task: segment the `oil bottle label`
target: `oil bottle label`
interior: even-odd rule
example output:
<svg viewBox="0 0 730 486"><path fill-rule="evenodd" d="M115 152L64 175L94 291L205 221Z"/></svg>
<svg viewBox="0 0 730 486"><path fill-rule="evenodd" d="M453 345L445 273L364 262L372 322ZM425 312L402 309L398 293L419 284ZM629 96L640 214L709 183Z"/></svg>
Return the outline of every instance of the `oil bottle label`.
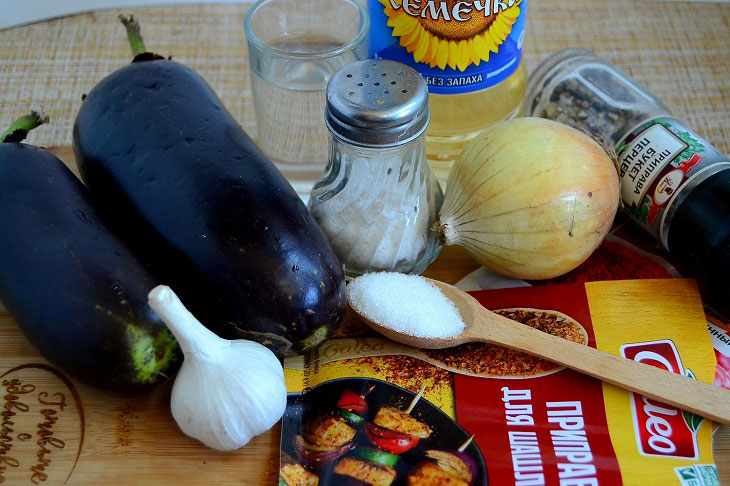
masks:
<svg viewBox="0 0 730 486"><path fill-rule="evenodd" d="M521 61L527 0L492 0L470 1L446 0L368 0L371 23L370 38L370 57L389 59L409 65L421 73L427 82L430 93L447 94L467 93L494 86L514 73Z"/></svg>
<svg viewBox="0 0 730 486"><path fill-rule="evenodd" d="M624 207L635 220L668 248L666 230L679 201L694 187L712 174L730 167L730 162L712 146L695 133L675 119L662 117L650 120L640 125L622 140L616 148L621 182L621 197Z"/></svg>

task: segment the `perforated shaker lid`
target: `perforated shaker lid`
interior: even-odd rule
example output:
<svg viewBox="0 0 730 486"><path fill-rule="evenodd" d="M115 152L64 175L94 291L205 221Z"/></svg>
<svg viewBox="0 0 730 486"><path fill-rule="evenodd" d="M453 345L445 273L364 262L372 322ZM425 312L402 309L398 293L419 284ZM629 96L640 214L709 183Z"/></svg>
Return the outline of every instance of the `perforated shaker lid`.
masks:
<svg viewBox="0 0 730 486"><path fill-rule="evenodd" d="M345 66L336 72L329 81L327 88L327 100L325 118L329 130L336 136L351 144L367 147L389 147L405 144L422 134L428 125L430 114L428 106L428 90L425 81L417 71L403 64L394 61L369 59L355 62Z"/></svg>

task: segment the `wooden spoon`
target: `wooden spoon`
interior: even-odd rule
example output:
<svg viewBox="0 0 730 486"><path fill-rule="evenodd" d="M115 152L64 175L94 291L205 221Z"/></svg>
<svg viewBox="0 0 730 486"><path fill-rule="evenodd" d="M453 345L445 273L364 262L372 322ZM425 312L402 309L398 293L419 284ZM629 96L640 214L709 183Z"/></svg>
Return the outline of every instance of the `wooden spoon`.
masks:
<svg viewBox="0 0 730 486"><path fill-rule="evenodd" d="M448 339L415 337L394 331L368 319L348 297L350 305L370 327L392 340L415 347L429 349L443 349L470 342L486 342L529 353L588 375L614 385L676 407L711 419L724 424L730 424L730 391L648 365L611 354L546 333L498 315L483 307L476 299L456 287L435 280L425 279L439 288L446 297L454 302L466 327L460 335Z"/></svg>

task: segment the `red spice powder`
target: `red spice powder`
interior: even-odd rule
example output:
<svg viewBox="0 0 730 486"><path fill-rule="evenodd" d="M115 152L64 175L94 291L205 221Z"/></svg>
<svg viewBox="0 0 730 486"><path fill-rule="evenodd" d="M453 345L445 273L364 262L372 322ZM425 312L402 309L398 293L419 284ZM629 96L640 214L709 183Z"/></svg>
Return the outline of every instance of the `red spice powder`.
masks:
<svg viewBox="0 0 730 486"><path fill-rule="evenodd" d="M364 365L369 367L384 380L413 392L418 392L423 385L427 383L429 391L441 387L451 387L451 373L445 370L414 357L399 355L369 357L349 359L341 361L338 365L348 365L356 368Z"/></svg>
<svg viewBox="0 0 730 486"><path fill-rule="evenodd" d="M491 344L475 343L468 343L453 348L438 350L424 350L425 355L453 369L477 375L488 376L532 376L557 369L558 365L540 358L525 353ZM582 327L577 323L561 315L547 311L515 310L494 310L498 314L547 333L581 344L587 344L587 337Z"/></svg>
<svg viewBox="0 0 730 486"><path fill-rule="evenodd" d="M535 284L572 283L581 283L595 281L615 280L672 278L673 276L664 266L652 259L641 255L625 245L606 239L602 244L586 261L574 270L564 275L549 280L529 282Z"/></svg>

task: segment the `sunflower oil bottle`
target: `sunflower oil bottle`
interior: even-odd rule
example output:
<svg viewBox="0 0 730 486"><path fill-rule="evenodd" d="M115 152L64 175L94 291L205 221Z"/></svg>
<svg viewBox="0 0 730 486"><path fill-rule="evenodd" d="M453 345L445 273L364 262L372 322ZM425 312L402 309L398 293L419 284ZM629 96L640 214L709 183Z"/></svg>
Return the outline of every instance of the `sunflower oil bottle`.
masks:
<svg viewBox="0 0 730 486"><path fill-rule="evenodd" d="M371 22L370 39L370 57L396 60L410 66L420 72L428 84L431 120L427 133L427 154L432 171L444 186L450 167L465 145L484 129L498 122L518 115L522 110L528 74L522 61L522 52L525 21L528 0L492 0L470 1L448 0L367 0ZM389 87L373 85L373 89Z"/></svg>

